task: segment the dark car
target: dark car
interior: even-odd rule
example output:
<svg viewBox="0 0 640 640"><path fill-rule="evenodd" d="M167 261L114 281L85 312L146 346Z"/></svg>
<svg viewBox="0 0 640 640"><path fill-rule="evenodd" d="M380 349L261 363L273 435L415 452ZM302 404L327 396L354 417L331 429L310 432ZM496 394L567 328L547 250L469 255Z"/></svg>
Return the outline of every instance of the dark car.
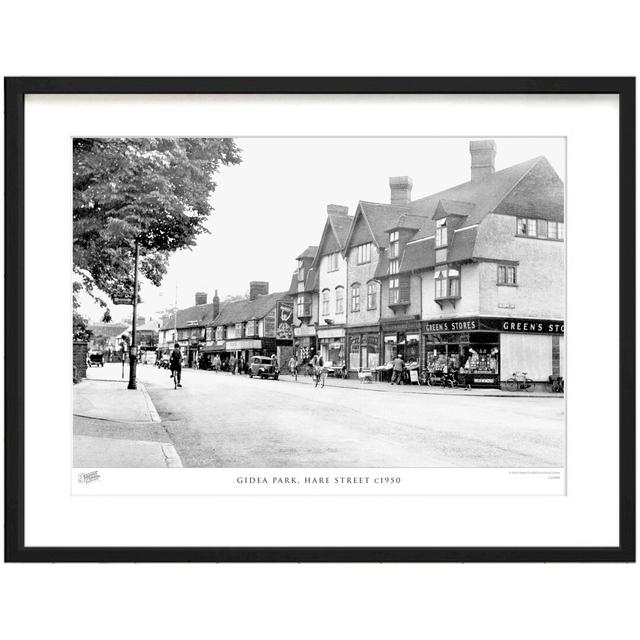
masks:
<svg viewBox="0 0 640 640"><path fill-rule="evenodd" d="M249 375L252 379L255 375L261 378L268 378L270 377L277 381L279 374L279 370L270 357L262 356L254 356L250 358Z"/></svg>
<svg viewBox="0 0 640 640"><path fill-rule="evenodd" d="M90 351L87 358L87 364L89 367L94 366L104 366L104 356L102 352L96 351Z"/></svg>

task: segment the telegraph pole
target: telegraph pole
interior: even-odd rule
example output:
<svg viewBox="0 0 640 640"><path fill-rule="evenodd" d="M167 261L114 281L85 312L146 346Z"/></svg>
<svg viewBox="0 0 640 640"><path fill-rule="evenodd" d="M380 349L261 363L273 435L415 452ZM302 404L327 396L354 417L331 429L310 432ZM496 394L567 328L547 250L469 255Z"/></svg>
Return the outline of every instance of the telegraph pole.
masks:
<svg viewBox="0 0 640 640"><path fill-rule="evenodd" d="M128 389L135 390L137 389L136 373L137 353L136 335L137 313L138 291L138 270L139 248L137 237L135 241L134 264L134 281L133 304L132 331L132 335L130 345L130 365Z"/></svg>

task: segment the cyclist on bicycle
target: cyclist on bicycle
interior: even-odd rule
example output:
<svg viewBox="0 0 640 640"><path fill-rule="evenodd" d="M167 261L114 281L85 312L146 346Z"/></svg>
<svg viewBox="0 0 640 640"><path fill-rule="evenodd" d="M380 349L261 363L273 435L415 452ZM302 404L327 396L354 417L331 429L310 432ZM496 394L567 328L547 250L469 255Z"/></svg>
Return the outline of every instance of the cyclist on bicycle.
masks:
<svg viewBox="0 0 640 640"><path fill-rule="evenodd" d="M322 382L321 386L324 387L323 366L323 359L321 355L315 354L310 362L311 367L312 365L315 383L315 387L317 387L319 382Z"/></svg>
<svg viewBox="0 0 640 640"><path fill-rule="evenodd" d="M171 373L171 378L175 378L177 387L182 387L181 382L181 368L182 356L179 343L175 343L174 348L171 354L170 359L169 366Z"/></svg>

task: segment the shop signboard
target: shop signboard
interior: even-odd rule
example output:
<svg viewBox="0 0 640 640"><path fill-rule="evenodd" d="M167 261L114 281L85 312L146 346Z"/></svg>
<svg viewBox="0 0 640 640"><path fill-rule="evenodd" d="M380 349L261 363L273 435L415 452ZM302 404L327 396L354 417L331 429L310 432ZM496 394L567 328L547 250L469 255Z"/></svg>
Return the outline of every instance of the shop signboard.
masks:
<svg viewBox="0 0 640 640"><path fill-rule="evenodd" d="M276 304L276 325L275 329L276 333L276 338L280 340L292 340L293 336L293 302L278 301Z"/></svg>
<svg viewBox="0 0 640 640"><path fill-rule="evenodd" d="M267 315L264 319L264 335L267 337L275 337L276 331L276 318L275 309Z"/></svg>
<svg viewBox="0 0 640 640"><path fill-rule="evenodd" d="M426 334L477 331L490 331L531 334L564 335L564 320L552 320L521 318L502 318L472 317L470 318L460 318L434 321L425 323L423 330Z"/></svg>

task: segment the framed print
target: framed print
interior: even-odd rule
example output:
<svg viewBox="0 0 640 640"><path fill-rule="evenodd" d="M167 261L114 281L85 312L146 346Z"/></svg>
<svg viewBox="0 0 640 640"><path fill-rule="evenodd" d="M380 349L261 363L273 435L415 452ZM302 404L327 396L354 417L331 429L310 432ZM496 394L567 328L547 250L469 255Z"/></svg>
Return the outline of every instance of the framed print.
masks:
<svg viewBox="0 0 640 640"><path fill-rule="evenodd" d="M635 80L631 78L9 78L5 80L6 252L6 561L553 562L635 561Z"/></svg>

